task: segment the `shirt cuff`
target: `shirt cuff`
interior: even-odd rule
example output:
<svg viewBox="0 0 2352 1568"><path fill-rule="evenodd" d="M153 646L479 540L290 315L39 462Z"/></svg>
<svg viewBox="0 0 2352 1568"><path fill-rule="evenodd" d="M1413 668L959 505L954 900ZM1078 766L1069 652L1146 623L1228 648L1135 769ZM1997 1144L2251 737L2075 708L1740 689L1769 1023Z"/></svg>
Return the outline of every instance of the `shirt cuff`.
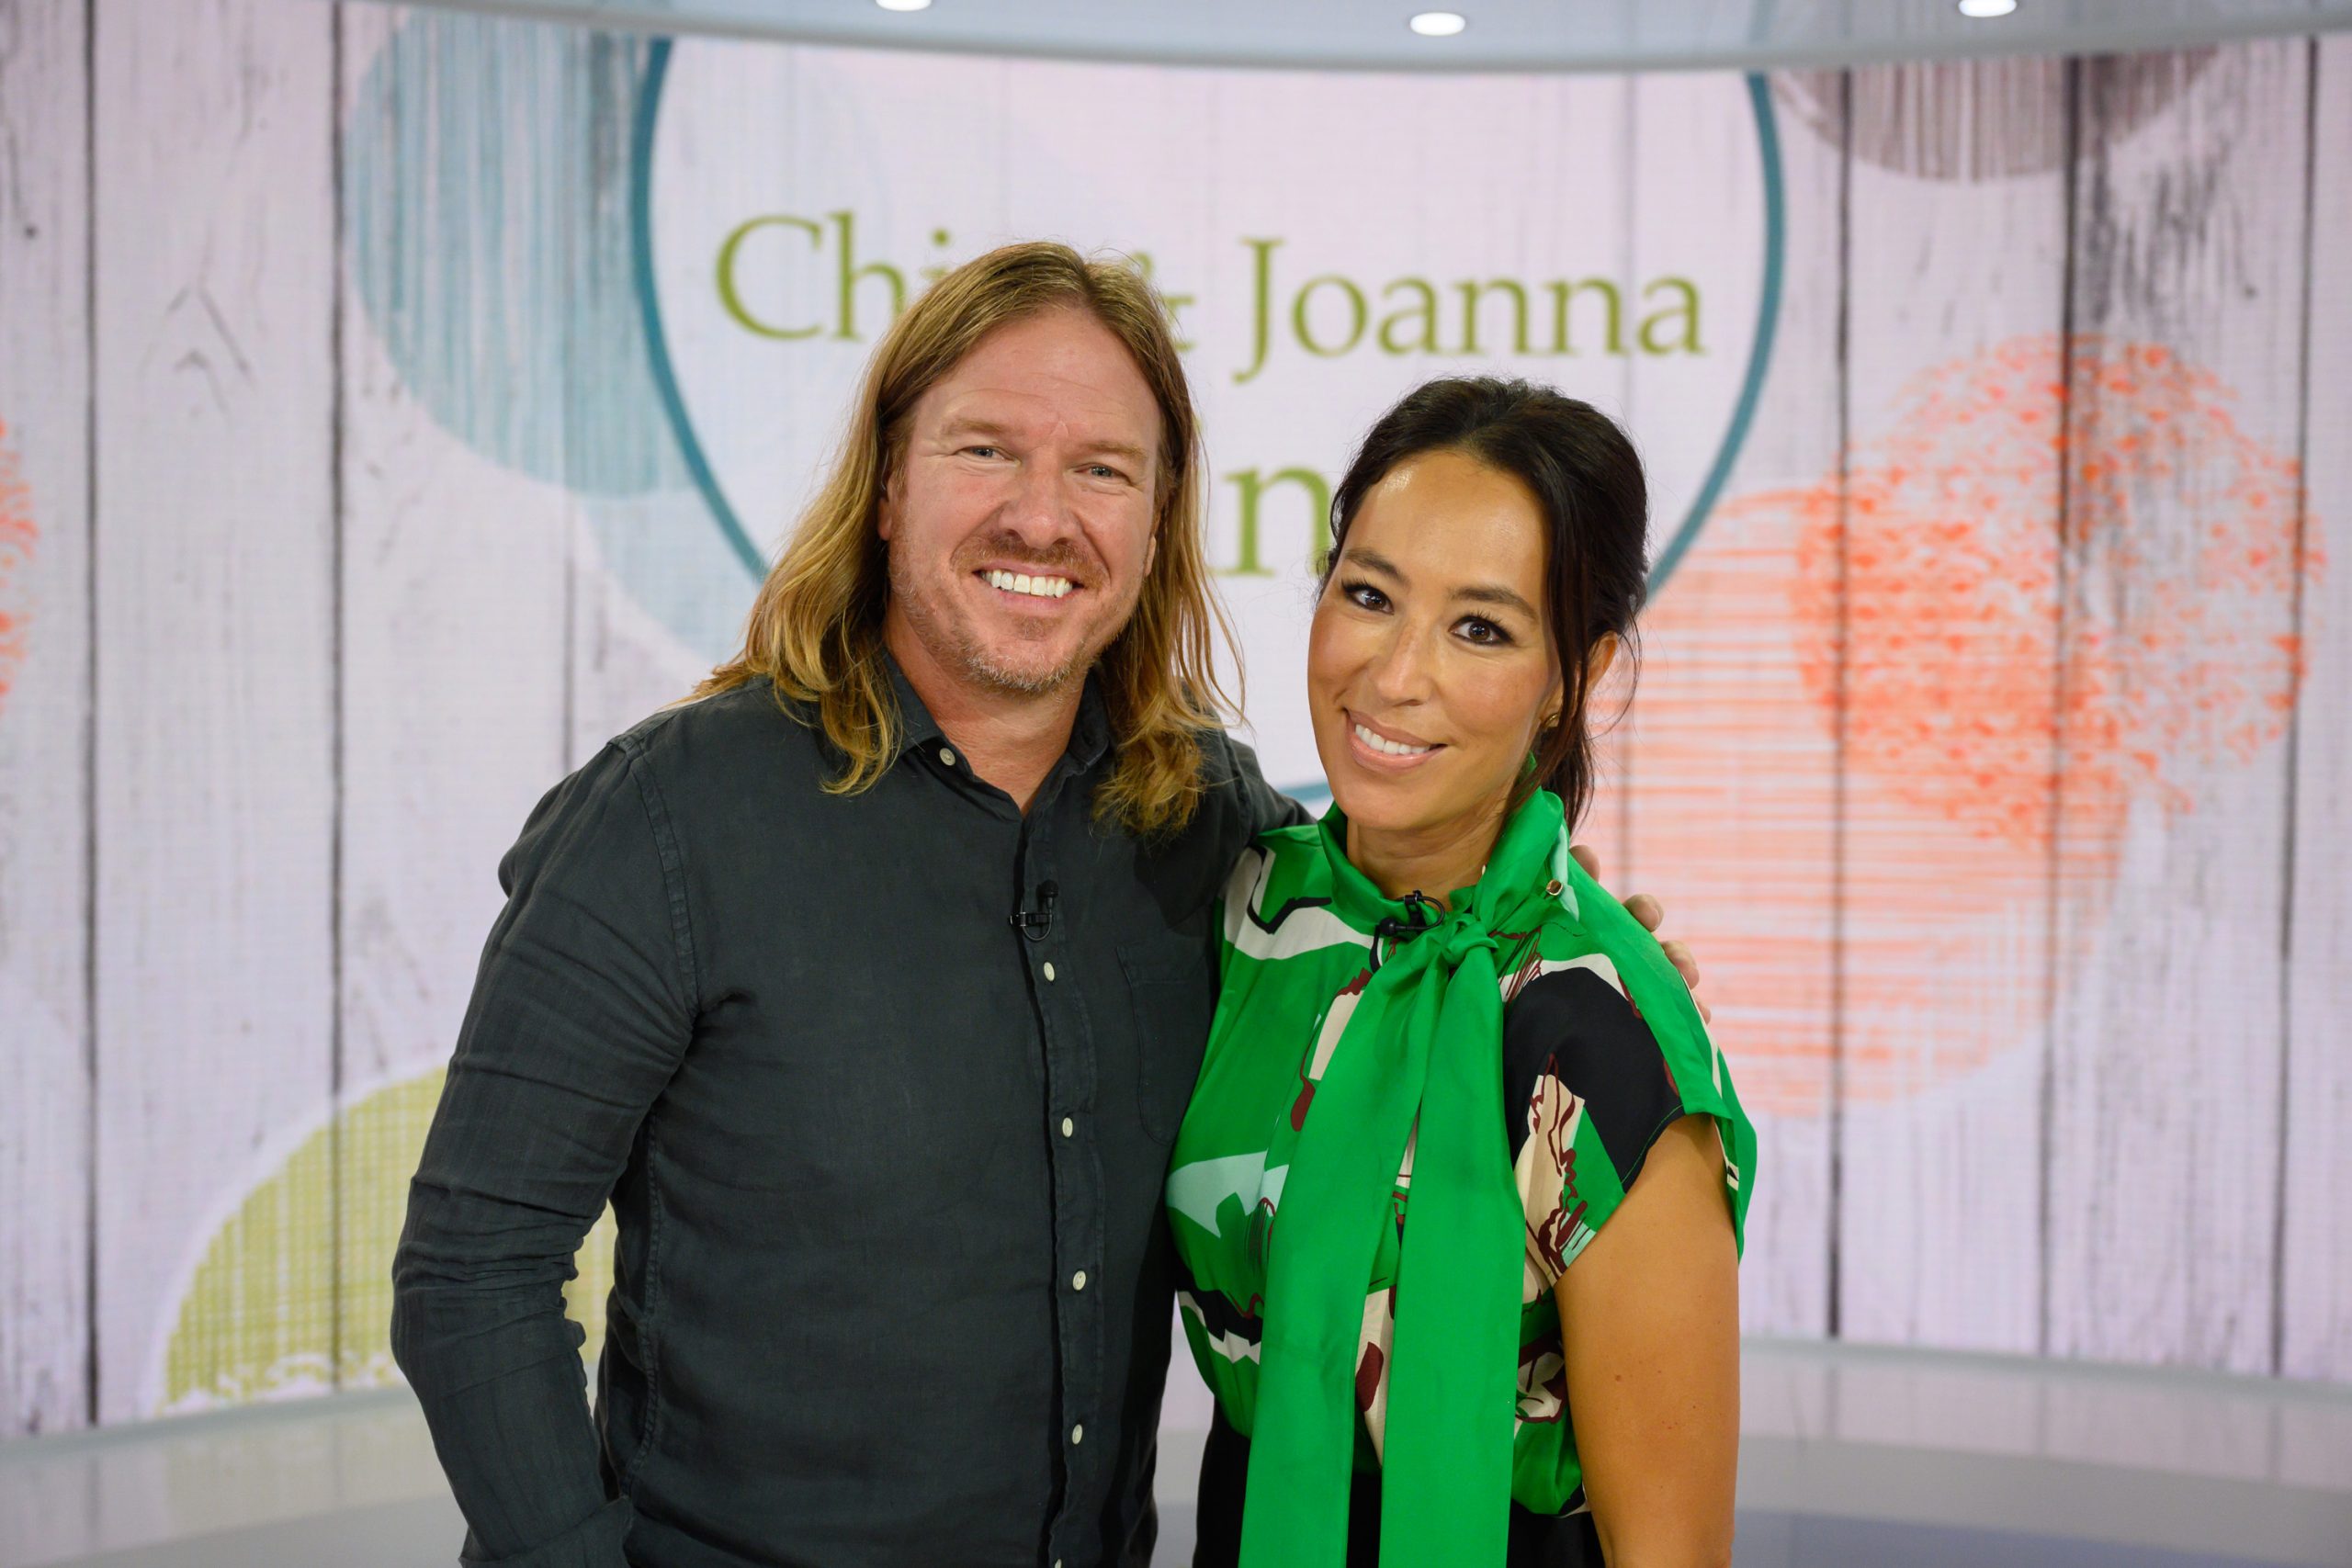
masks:
<svg viewBox="0 0 2352 1568"><path fill-rule="evenodd" d="M625 1497L612 1501L571 1531L519 1554L495 1558L461 1551L458 1562L466 1568L630 1568L622 1545L634 1519L632 1504ZM467 1548L475 1545L469 1533Z"/></svg>

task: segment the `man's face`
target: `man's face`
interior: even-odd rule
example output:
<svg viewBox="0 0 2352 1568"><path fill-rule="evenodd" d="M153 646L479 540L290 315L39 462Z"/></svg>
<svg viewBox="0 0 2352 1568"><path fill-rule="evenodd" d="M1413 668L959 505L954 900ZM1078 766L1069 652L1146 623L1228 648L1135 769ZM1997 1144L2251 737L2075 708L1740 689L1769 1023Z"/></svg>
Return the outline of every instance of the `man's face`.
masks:
<svg viewBox="0 0 2352 1568"><path fill-rule="evenodd" d="M1159 406L1123 344L1087 311L1058 308L996 328L921 397L910 414L905 451L891 471L879 509L879 533L887 542L890 591L885 635L904 665L913 657L981 694L1032 695L1056 692L1085 672L1134 612L1153 553L1154 501L1161 476Z"/></svg>

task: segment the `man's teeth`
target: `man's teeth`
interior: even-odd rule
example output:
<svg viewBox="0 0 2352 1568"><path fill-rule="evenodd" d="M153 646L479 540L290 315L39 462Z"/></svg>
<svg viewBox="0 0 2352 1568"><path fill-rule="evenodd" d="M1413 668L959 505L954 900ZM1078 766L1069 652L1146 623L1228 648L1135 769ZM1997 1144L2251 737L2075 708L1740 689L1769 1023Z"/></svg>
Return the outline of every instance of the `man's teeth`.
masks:
<svg viewBox="0 0 2352 1568"><path fill-rule="evenodd" d="M1074 584L1069 580L1057 577L1019 574L1000 570L989 570L985 573L985 579L990 585L1002 590L1042 598L1058 599L1072 591Z"/></svg>
<svg viewBox="0 0 2352 1568"><path fill-rule="evenodd" d="M1400 756L1410 756L1423 754L1434 749L1428 745L1411 745L1388 739L1377 735L1361 723L1353 726L1353 733L1373 750L1386 754Z"/></svg>

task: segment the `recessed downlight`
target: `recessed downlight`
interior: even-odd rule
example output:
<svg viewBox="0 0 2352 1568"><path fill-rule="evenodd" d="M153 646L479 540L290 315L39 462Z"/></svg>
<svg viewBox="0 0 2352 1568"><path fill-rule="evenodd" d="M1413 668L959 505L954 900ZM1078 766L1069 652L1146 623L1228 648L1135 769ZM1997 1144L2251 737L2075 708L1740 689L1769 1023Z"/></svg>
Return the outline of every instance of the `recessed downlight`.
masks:
<svg viewBox="0 0 2352 1568"><path fill-rule="evenodd" d="M1466 28L1466 18L1459 13L1448 11L1429 11L1413 15L1408 23L1412 31L1423 37L1450 37L1461 33Z"/></svg>
<svg viewBox="0 0 2352 1568"><path fill-rule="evenodd" d="M1963 16L1976 19L1989 19L2009 15L2018 8L2018 0L1957 0L1957 7Z"/></svg>
<svg viewBox="0 0 2352 1568"><path fill-rule="evenodd" d="M932 0L876 0L876 6L888 11L908 13L924 10L932 4Z"/></svg>

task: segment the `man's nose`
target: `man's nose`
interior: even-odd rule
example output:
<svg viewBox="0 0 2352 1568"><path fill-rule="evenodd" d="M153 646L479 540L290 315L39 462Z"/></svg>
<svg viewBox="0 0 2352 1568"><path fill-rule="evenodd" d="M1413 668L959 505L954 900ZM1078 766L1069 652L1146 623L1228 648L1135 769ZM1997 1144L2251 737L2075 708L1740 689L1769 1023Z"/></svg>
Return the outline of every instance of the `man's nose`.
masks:
<svg viewBox="0 0 2352 1568"><path fill-rule="evenodd" d="M1020 466L1015 491L1003 518L1013 533L1027 542L1042 545L1076 530L1076 522L1064 484L1064 476L1055 464L1025 462Z"/></svg>

